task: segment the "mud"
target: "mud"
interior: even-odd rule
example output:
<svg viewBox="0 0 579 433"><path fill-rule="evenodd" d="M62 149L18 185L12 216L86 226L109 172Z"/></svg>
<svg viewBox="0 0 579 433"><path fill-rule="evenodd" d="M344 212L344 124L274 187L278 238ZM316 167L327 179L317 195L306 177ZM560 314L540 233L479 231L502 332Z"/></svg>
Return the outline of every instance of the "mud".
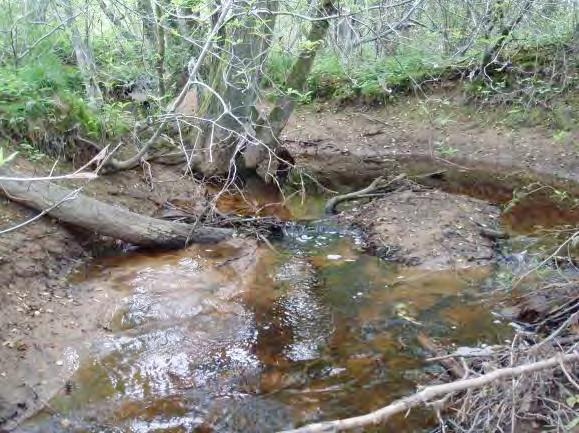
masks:
<svg viewBox="0 0 579 433"><path fill-rule="evenodd" d="M482 110L466 105L460 93L449 92L425 96L409 97L381 108L373 109L364 106L333 109L331 105L300 107L292 118L284 133L289 147L298 155L305 151L322 153L335 152L366 157L392 158L407 155L427 155L443 161L470 161L475 167L481 164L502 167L502 171L532 171L536 173L579 181L579 155L575 146L579 138L579 111L577 101L572 99L558 108L569 131L560 135L556 125L551 128L528 121L532 126L512 124L508 120L514 116L510 107Z"/></svg>
<svg viewBox="0 0 579 433"><path fill-rule="evenodd" d="M495 228L500 225L500 213L498 208L483 201L467 197L451 195L442 191L425 189L414 191L409 189L392 193L365 204L358 204L344 211L339 217L345 223L349 222L361 228L368 238L368 243L371 251L386 260L404 263L426 269L459 269L488 264L495 259L495 242L481 234L481 228Z"/></svg>

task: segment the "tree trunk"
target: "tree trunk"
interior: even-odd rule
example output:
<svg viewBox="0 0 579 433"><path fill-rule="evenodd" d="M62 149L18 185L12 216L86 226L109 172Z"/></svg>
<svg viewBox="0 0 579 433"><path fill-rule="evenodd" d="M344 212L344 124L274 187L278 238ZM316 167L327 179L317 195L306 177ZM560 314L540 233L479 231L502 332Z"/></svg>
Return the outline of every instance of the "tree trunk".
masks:
<svg viewBox="0 0 579 433"><path fill-rule="evenodd" d="M165 75L165 53L166 49L165 32L163 25L163 11L158 1L160 0L152 0L151 5L154 12L155 20L155 32L157 45L156 62L156 68L158 83L158 93L161 98L165 97L166 91L164 73Z"/></svg>
<svg viewBox="0 0 579 433"><path fill-rule="evenodd" d="M207 227L198 227L187 224L161 220L135 213L124 208L107 204L47 181L25 181L5 180L0 177L0 190L11 200L26 206L46 213L62 222L143 247L160 248L182 248L191 243L211 243L223 240L231 236L233 230ZM5 169L0 169L0 176L13 178L18 177L26 177Z"/></svg>
<svg viewBox="0 0 579 433"><path fill-rule="evenodd" d="M221 101L211 93L201 97L199 117L218 120L206 125L199 154L201 162L196 168L207 175L229 175L234 168L237 174L245 170L259 173L262 178L267 179L275 170L279 158L276 153L280 146L277 138L287 123L295 107L296 99L294 94L289 94L280 98L274 108L266 119L258 119L258 112L255 106L258 96L260 71L271 43L271 37L275 23L276 1L264 0L253 6L261 11L257 20L254 15L248 15L238 26L232 25L233 29L228 36L229 41L233 41L226 51L232 54L229 63L221 62L213 69L211 86L221 97ZM290 71L287 82L287 87L295 91L302 91L311 70L316 55L328 33L329 21L323 17L334 14L336 10L332 0L320 0L317 9L316 20L313 20L303 48ZM228 105L229 113L224 115L223 102ZM236 14L243 15L239 9Z"/></svg>
<svg viewBox="0 0 579 433"><path fill-rule="evenodd" d="M288 89L291 89L299 92L303 91L313 65L316 55L324 41L328 32L329 26L329 20L321 18L334 14L336 10L332 0L321 0L316 17L319 19L313 21L303 49L300 53L298 58L292 67L286 83ZM279 99L269 115L268 122L270 128L273 136L277 138L286 125L295 108L296 103L296 99L294 95L285 95Z"/></svg>
<svg viewBox="0 0 579 433"><path fill-rule="evenodd" d="M248 144L255 141L254 125L257 117L256 102L258 98L260 72L267 55L275 22L275 13L279 3L274 0L260 0L249 7L259 10L253 15L246 4L241 2L234 5L233 12L238 18L229 22L223 39L228 42L222 47L224 53L229 53L228 58L210 62L210 76L201 81L209 87L200 86L199 118L208 119L201 125L203 132L200 141L201 145L198 152L199 162L197 169L206 175L227 175L231 170L236 158Z"/></svg>
<svg viewBox="0 0 579 433"><path fill-rule="evenodd" d="M244 157L246 167L258 169L262 177L266 180L271 173L270 160L279 158L270 158L269 152L279 148L278 136L286 126L295 108L297 98L292 94L286 94L277 100L267 119L259 119L256 129L256 134L259 141L258 145L246 149ZM286 84L287 89L299 92L303 91L314 62L316 55L327 36L330 24L328 19L322 19L335 13L336 9L332 0L320 0L316 15L318 19L313 21L302 50L289 73ZM284 159L283 164L288 164ZM267 166L263 165L267 161Z"/></svg>
<svg viewBox="0 0 579 433"><path fill-rule="evenodd" d="M93 105L98 106L102 105L103 100L103 96L96 80L96 69L92 53L90 49L83 39L81 35L76 22L74 9L70 0L64 0L63 3L71 36L73 48L74 48L77 64L83 78L87 95L89 100Z"/></svg>

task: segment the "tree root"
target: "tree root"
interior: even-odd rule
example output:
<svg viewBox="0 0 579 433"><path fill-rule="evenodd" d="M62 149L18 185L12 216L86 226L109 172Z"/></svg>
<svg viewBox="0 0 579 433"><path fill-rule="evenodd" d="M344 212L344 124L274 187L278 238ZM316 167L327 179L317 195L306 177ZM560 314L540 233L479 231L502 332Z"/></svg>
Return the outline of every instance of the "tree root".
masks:
<svg viewBox="0 0 579 433"><path fill-rule="evenodd" d="M377 178L369 185L367 187L360 190L345 194L336 196L328 200L325 206L325 213L330 215L335 213L335 209L337 205L345 201L363 198L379 196L391 190L390 186L406 178L406 174L402 173L390 180L391 181L384 182L384 178L381 176ZM380 194L376 193L380 190Z"/></svg>

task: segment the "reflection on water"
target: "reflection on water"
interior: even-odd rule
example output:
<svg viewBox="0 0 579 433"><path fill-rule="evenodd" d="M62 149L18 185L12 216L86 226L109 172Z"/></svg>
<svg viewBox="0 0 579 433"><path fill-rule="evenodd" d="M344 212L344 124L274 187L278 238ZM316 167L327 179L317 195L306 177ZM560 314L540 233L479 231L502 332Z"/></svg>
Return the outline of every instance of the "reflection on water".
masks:
<svg viewBox="0 0 579 433"><path fill-rule="evenodd" d="M424 365L415 338L419 331L457 343L472 344L500 339L505 327L495 323L481 297L482 282L491 275L490 269L474 269L457 272L428 272L399 268L362 253L355 235L328 228L289 226L285 239L276 245L277 253L242 241L210 247L195 247L182 252L111 259L95 264L82 283L122 294L122 301L111 314L109 338L93 343L92 357L81 362L73 378L74 387L50 400L46 410L24 423L21 432L77 432L271 432L316 420L355 415L371 410L409 392L438 372L438 367ZM396 418L389 423L393 431L421 431L431 425L431 417L415 412L406 418Z"/></svg>

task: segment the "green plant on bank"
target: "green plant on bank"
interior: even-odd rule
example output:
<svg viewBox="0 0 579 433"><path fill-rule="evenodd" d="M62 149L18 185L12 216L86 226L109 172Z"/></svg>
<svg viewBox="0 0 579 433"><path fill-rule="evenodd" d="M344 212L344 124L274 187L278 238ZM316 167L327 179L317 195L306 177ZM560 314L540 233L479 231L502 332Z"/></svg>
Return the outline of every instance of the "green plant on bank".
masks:
<svg viewBox="0 0 579 433"><path fill-rule="evenodd" d="M570 198L568 192L555 189L552 194L553 199L558 202L563 202Z"/></svg>
<svg viewBox="0 0 579 433"><path fill-rule="evenodd" d="M450 158L458 154L459 150L447 144L443 143L438 143L436 147L436 151L439 156L446 158Z"/></svg>
<svg viewBox="0 0 579 433"><path fill-rule="evenodd" d="M14 152L9 155L5 156L4 153L4 148L0 147L0 167L7 164L13 160L17 155L17 152Z"/></svg>
<svg viewBox="0 0 579 433"><path fill-rule="evenodd" d="M19 148L26 154L37 159L44 153L60 153L73 143L76 135L96 140L125 133L128 129L130 124L124 105L119 103L105 104L98 108L92 107L83 96L84 90L81 79L76 68L62 64L55 55L42 57L38 62L25 65L17 69L7 66L0 69L0 129L3 135L20 144ZM37 151L32 151L35 146Z"/></svg>
<svg viewBox="0 0 579 433"><path fill-rule="evenodd" d="M293 97L298 101L303 104L307 104L311 102L312 100L312 91L301 92L297 90L290 88L286 89L286 94Z"/></svg>
<svg viewBox="0 0 579 433"><path fill-rule="evenodd" d="M529 197L539 194L547 200L550 200L558 206L562 206L568 209L576 208L579 204L579 197L573 196L567 191L555 188L552 186L543 184L539 182L534 182L524 186L513 190L513 198L503 207L503 213L508 213L516 206Z"/></svg>
<svg viewBox="0 0 579 433"><path fill-rule="evenodd" d="M563 130L557 130L553 135L553 140L554 140L559 143L565 142L569 137L571 132Z"/></svg>
<svg viewBox="0 0 579 433"><path fill-rule="evenodd" d="M432 50L432 40L436 35L430 35L418 45L400 45L393 54L377 57L373 54L364 52L355 55L346 61L330 50L321 53L316 59L307 83L306 91L312 94L305 102L316 99L341 101L385 102L402 93L421 88L426 83L434 83L447 79L457 79L472 72L480 60L485 44L475 44L476 48L461 59L452 59ZM568 51L572 45L572 35L564 29L545 36L529 35L501 51L499 63L491 66L478 78L461 80L467 95L474 100L492 104L508 104L525 109L562 95L565 89L572 87L578 78L572 61L566 60L570 55ZM291 55L277 47L269 55L262 83L267 87L275 88L279 91L286 91L285 82L291 63ZM525 112L512 113L513 121L525 122ZM502 64L510 65L501 69Z"/></svg>
<svg viewBox="0 0 579 433"><path fill-rule="evenodd" d="M440 65L441 59L434 59L419 52L403 53L392 57L359 59L351 64L344 64L334 53L327 52L316 59L308 80L306 91L312 96L305 101L310 103L312 99L334 99L340 101L345 101L360 98L370 102L382 102L391 98L394 93L405 91L440 72ZM291 56L279 50L275 50L270 53L263 81L264 85L284 91L289 91L285 86L285 82L291 62Z"/></svg>
<svg viewBox="0 0 579 433"><path fill-rule="evenodd" d="M19 150L22 155L27 159L31 161L38 161L44 159L47 155L41 151L37 145L36 146L25 141L23 141L16 146Z"/></svg>

